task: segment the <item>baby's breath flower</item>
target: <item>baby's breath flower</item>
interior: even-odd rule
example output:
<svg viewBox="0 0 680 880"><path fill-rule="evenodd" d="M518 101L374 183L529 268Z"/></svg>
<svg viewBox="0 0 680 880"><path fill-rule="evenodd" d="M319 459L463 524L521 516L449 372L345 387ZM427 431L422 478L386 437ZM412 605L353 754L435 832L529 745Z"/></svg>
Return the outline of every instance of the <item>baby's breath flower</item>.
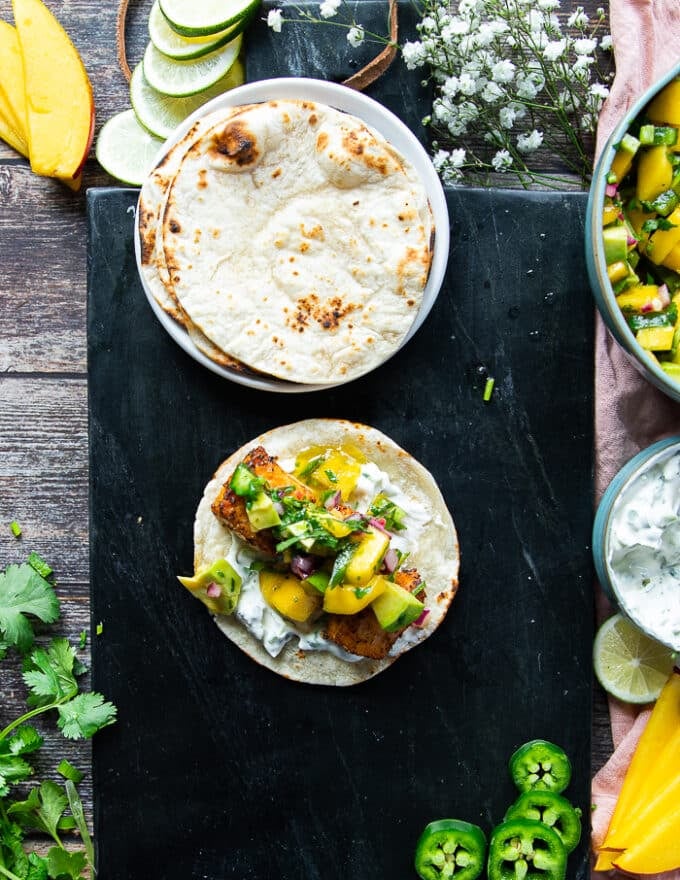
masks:
<svg viewBox="0 0 680 880"><path fill-rule="evenodd" d="M590 86L589 90L589 94L597 98L601 98L603 100L607 98L609 94L609 88L604 85L600 83L595 83Z"/></svg>
<svg viewBox="0 0 680 880"><path fill-rule="evenodd" d="M547 61L552 62L556 61L562 57L566 50L567 42L564 38L560 40L548 42L543 49L543 56Z"/></svg>
<svg viewBox="0 0 680 880"><path fill-rule="evenodd" d="M538 0L537 5L539 9L546 11L552 11L556 9L560 8L560 4L559 0Z"/></svg>
<svg viewBox="0 0 680 880"><path fill-rule="evenodd" d="M506 129L512 129L517 115L515 111L508 106L506 106L501 108L499 115L499 120L502 127Z"/></svg>
<svg viewBox="0 0 680 880"><path fill-rule="evenodd" d="M364 28L360 25L355 25L348 30L347 37L348 41L352 47L357 48L364 42L365 35Z"/></svg>
<svg viewBox="0 0 680 880"><path fill-rule="evenodd" d="M493 81L499 83L508 83L513 80L515 72L515 65L508 59L504 59L495 63L491 69L491 73Z"/></svg>
<svg viewBox="0 0 680 880"><path fill-rule="evenodd" d="M275 33L280 33L282 29L283 15L281 8L276 8L269 11L267 18L267 24Z"/></svg>
<svg viewBox="0 0 680 880"><path fill-rule="evenodd" d="M527 134L522 134L517 137L517 146L519 151L525 153L533 152L539 148L543 141L543 133L535 129Z"/></svg>
<svg viewBox="0 0 680 880"><path fill-rule="evenodd" d="M612 49L612 38L610 34L602 36L600 43L600 48L604 51L608 51Z"/></svg>
<svg viewBox="0 0 680 880"><path fill-rule="evenodd" d="M325 19L334 17L337 13L342 1L343 0L325 0L320 5L319 12L320 16Z"/></svg>
<svg viewBox="0 0 680 880"><path fill-rule="evenodd" d="M498 150L491 160L494 171L504 173L512 167L513 160L508 150Z"/></svg>
<svg viewBox="0 0 680 880"><path fill-rule="evenodd" d="M568 27L573 27L581 29L586 28L589 22L589 18L583 7L579 6L576 10L569 15L567 22Z"/></svg>
<svg viewBox="0 0 680 880"><path fill-rule="evenodd" d="M402 56L406 65L408 70L413 70L425 64L426 58L426 54L422 43L418 42L406 42L402 48Z"/></svg>
<svg viewBox="0 0 680 880"><path fill-rule="evenodd" d="M593 53L597 47L597 40L595 39L582 38L574 41L573 46L574 52L578 55L589 55Z"/></svg>
<svg viewBox="0 0 680 880"><path fill-rule="evenodd" d="M458 86L460 94L468 96L475 94L477 87L475 79L467 72L462 72L458 80Z"/></svg>
<svg viewBox="0 0 680 880"><path fill-rule="evenodd" d="M505 92L494 82L487 82L482 91L481 96L483 100L490 104L495 103L504 97Z"/></svg>

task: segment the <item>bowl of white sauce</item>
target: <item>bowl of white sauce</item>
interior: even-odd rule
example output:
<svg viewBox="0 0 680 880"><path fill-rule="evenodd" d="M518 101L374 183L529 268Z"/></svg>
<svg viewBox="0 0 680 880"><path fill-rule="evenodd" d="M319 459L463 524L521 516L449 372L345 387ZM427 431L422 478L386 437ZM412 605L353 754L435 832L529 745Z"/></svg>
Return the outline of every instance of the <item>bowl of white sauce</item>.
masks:
<svg viewBox="0 0 680 880"><path fill-rule="evenodd" d="M595 517L593 532L593 552L596 571L602 587L618 608L648 635L674 650L680 651L680 437L675 436L658 442L639 453L618 472L604 494Z"/></svg>

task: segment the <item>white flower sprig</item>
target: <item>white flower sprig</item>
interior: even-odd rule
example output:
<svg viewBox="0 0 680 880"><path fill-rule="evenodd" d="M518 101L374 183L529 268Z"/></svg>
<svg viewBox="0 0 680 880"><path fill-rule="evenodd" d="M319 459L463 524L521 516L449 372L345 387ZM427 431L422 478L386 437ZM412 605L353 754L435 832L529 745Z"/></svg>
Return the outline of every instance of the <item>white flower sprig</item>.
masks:
<svg viewBox="0 0 680 880"><path fill-rule="evenodd" d="M586 183L592 168L593 138L601 106L609 92L607 84L610 75L600 67L601 53L611 49L611 36L598 34L606 17L602 8L592 23L581 5L569 13L561 11L560 0L455 0L419 0L420 12L419 39L400 46L402 57L408 69L426 69L435 90L431 113L423 122L435 131L433 163L445 182L488 183L489 173L512 174L525 186L533 182L560 185L561 181L539 169L549 165L544 156L557 156L563 168ZM310 9L293 5L298 18L287 19L280 8L269 11L267 22L278 33L287 20L344 27L347 39L354 48L366 41L389 44L387 37L367 31L353 16L352 8L343 0L322 0L317 17ZM342 9L345 20L332 21Z"/></svg>
<svg viewBox="0 0 680 880"><path fill-rule="evenodd" d="M435 90L432 113L424 122L433 126L438 138L453 146L444 150L435 145L435 165L446 182L485 182L489 172L514 174L524 186L533 181L551 182L548 175L538 170L534 161L539 151L557 156L563 166L586 183L592 167L593 138L601 105L608 95L607 76L600 67L599 54L612 48L609 35L598 36L606 14L600 8L593 24L580 5L563 20L559 15L560 0L459 0L455 12L446 0L424 0L423 14L418 26L419 40L406 43L402 48L403 59L410 70L428 66Z"/></svg>

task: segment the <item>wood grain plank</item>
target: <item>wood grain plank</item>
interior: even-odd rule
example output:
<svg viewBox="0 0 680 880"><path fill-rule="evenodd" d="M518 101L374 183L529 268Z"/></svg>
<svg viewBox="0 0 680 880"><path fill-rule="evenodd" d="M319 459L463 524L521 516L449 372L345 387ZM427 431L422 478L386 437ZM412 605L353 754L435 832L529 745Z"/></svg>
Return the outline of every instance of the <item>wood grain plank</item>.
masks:
<svg viewBox="0 0 680 880"><path fill-rule="evenodd" d="M0 375L0 559L4 563L20 561L30 549L39 552L54 568L60 584L68 591L70 584L86 584L89 576L88 557L88 511L87 504L88 482L86 382L84 378L24 378ZM18 541L11 535L8 525L15 518L24 532Z"/></svg>

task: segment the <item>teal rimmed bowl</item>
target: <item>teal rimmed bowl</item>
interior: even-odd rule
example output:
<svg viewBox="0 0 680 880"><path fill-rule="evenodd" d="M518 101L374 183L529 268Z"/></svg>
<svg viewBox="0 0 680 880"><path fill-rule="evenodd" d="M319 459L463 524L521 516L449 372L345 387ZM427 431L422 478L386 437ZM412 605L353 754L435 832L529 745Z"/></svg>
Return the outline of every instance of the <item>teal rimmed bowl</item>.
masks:
<svg viewBox="0 0 680 880"><path fill-rule="evenodd" d="M585 246L588 276L598 309L609 331L634 365L650 382L673 399L680 402L680 384L665 373L662 369L636 341L634 333L629 327L619 306L607 274L602 231L602 216L605 195L606 179L619 142L637 117L657 93L673 79L680 76L680 62L673 69L644 92L619 122L607 141L595 166L587 206L585 230Z"/></svg>
<svg viewBox="0 0 680 880"><path fill-rule="evenodd" d="M650 470L656 465L680 454L680 436L674 436L654 443L636 455L622 467L612 480L602 497L594 519L592 538L592 550L595 569L599 581L608 598L639 628L649 636L677 651L680 645L655 630L653 615L638 611L631 607L619 585L617 577L610 564L612 527L620 514L621 502L632 487ZM680 597L680 578L678 584L678 594ZM680 509L680 490L677 501ZM680 615L680 598L678 607Z"/></svg>

